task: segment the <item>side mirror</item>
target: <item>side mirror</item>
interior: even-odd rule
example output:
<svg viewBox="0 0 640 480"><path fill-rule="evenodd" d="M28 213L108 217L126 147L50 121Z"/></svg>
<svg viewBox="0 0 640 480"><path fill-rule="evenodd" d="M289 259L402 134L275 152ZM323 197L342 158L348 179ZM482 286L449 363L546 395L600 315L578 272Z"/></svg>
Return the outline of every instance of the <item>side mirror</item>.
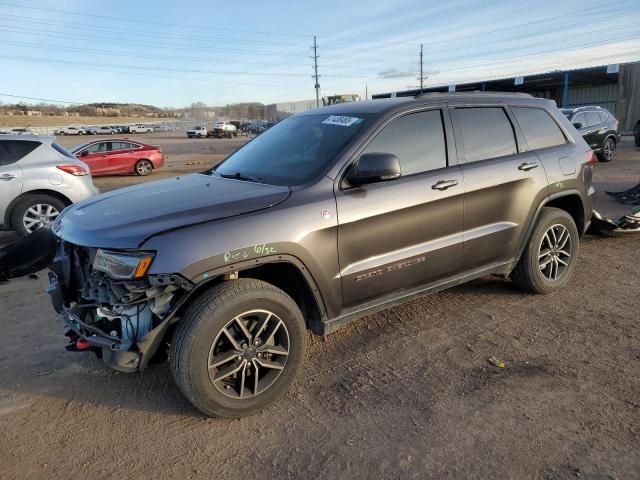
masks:
<svg viewBox="0 0 640 480"><path fill-rule="evenodd" d="M350 185L357 186L394 180L401 177L401 169L399 160L395 155L386 153L369 153L361 156L348 172L346 179Z"/></svg>
<svg viewBox="0 0 640 480"><path fill-rule="evenodd" d="M583 127L583 124L579 122L575 123L573 123L573 126L577 129L579 129Z"/></svg>
<svg viewBox="0 0 640 480"><path fill-rule="evenodd" d="M86 150L85 150L81 152L80 156L83 157L88 155L90 153Z"/></svg>

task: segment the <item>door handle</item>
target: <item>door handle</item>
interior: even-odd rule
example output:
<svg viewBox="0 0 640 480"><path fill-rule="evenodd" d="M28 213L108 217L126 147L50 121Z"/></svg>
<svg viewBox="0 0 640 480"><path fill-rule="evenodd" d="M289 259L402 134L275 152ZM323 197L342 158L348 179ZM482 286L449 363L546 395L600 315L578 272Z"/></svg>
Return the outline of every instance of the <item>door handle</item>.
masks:
<svg viewBox="0 0 640 480"><path fill-rule="evenodd" d="M458 185L458 181L454 179L452 180L441 180L432 185L432 189L437 190L445 190L451 187Z"/></svg>
<svg viewBox="0 0 640 480"><path fill-rule="evenodd" d="M526 162L519 165L518 169L524 171L528 171L538 167L538 163L536 162Z"/></svg>
<svg viewBox="0 0 640 480"><path fill-rule="evenodd" d="M0 176L0 180L8 181L13 179L18 177L16 176L18 175L10 174L4 174Z"/></svg>

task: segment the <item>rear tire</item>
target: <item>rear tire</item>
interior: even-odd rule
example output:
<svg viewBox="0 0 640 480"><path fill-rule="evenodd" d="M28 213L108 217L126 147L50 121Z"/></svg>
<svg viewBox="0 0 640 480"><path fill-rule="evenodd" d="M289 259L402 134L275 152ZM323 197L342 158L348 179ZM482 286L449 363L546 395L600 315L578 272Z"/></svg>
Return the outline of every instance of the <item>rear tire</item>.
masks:
<svg viewBox="0 0 640 480"><path fill-rule="evenodd" d="M153 170L153 164L148 160L141 160L135 163L134 169L135 173L139 176L147 176L151 174Z"/></svg>
<svg viewBox="0 0 640 480"><path fill-rule="evenodd" d="M222 283L202 293L187 309L177 326L170 348L170 365L173 376L180 390L195 407L207 415L219 417L240 417L255 414L273 403L287 391L300 369L304 355L306 335L304 319L296 303L283 291L268 283L252 279L239 279Z"/></svg>
<svg viewBox="0 0 640 480"><path fill-rule="evenodd" d="M551 293L565 286L573 275L576 266L579 249L579 237L577 228L573 219L566 211L556 208L544 207L525 249L517 265L511 274L511 279L515 285L524 290L532 293L545 294Z"/></svg>
<svg viewBox="0 0 640 480"><path fill-rule="evenodd" d="M39 194L37 195L28 195L17 204L13 210L11 217L11 222L13 230L21 237L26 235L39 228L50 225L66 206L64 202L57 198L46 194Z"/></svg>
<svg viewBox="0 0 640 480"><path fill-rule="evenodd" d="M615 155L616 143L612 138L605 139L605 141L601 149L600 153L598 153L598 158L600 162L607 162L612 161Z"/></svg>

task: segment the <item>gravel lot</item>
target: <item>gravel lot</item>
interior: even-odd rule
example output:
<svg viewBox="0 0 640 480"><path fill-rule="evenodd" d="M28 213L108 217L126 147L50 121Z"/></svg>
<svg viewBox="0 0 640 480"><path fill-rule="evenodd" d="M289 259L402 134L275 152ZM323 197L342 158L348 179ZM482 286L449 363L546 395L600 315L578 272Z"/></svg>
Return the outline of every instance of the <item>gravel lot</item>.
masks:
<svg viewBox="0 0 640 480"><path fill-rule="evenodd" d="M585 236L575 279L564 291L548 296L527 295L513 288L508 281L488 277L360 320L324 340L310 336L308 352L301 374L291 391L277 404L256 417L232 421L205 418L189 405L174 385L166 365L155 365L142 374L121 374L107 369L90 354L67 354L58 324L44 292L45 278L14 280L0 287L0 478L249 478L472 478L621 479L640 478L640 359L638 238L603 239ZM142 135L139 140L161 145L169 156L168 167L144 181L203 169L221 160L244 140L188 139L174 133ZM613 163L597 165L595 176L598 189L625 189L640 181L640 151L626 138ZM95 179L102 190L138 182L136 176ZM598 209L614 217L627 210L599 194ZM493 355L507 362L501 370L486 362ZM13 240L12 234L2 233L0 245ZM61 140L67 146L75 141L67 136Z"/></svg>

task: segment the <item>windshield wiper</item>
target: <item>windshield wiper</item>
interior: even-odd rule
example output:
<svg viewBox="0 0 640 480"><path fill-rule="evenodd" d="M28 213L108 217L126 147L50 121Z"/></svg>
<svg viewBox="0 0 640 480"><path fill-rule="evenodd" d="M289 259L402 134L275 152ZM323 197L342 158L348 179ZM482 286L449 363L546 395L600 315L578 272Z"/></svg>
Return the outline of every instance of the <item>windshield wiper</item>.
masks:
<svg viewBox="0 0 640 480"><path fill-rule="evenodd" d="M217 172L215 173L224 178L228 178L245 181L250 181L256 183L266 183L265 179L261 177L255 177L243 174L239 172L232 174L222 174Z"/></svg>

